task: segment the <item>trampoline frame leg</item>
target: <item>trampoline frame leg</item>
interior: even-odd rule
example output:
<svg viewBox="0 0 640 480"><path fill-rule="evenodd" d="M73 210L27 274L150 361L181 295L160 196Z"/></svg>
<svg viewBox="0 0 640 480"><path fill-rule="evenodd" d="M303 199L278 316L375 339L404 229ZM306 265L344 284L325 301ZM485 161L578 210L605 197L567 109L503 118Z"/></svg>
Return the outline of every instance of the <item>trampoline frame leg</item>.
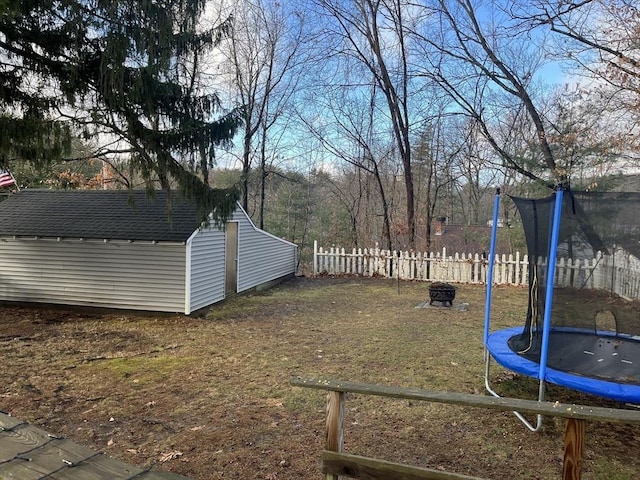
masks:
<svg viewBox="0 0 640 480"><path fill-rule="evenodd" d="M485 354L485 372L484 376L485 390L493 396L497 398L503 398L498 393L494 391L490 384L489 376L490 370L491 356L485 347L484 356ZM519 412L513 411L514 415L532 432L538 432L541 428L543 424L543 416L539 414L536 415L536 419L535 426L530 422ZM540 380L538 396L538 401L541 402L545 400L545 391L546 389L544 380Z"/></svg>

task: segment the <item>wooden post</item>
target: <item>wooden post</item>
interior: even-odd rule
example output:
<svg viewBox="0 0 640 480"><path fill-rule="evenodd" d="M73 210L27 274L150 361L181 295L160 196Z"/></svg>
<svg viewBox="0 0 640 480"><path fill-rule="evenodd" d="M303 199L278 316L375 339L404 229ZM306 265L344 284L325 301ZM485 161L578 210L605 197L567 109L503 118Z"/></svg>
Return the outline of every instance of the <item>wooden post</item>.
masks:
<svg viewBox="0 0 640 480"><path fill-rule="evenodd" d="M586 421L581 419L569 418L567 422L564 441L564 445L563 480L580 480L582 471L583 453L584 440L586 425Z"/></svg>
<svg viewBox="0 0 640 480"><path fill-rule="evenodd" d="M343 436L344 434L343 427L345 396L344 392L329 391L327 395L327 402L326 409L327 413L326 420L326 435L325 450L342 453L343 449ZM324 480L338 480L342 477L336 475L327 473Z"/></svg>

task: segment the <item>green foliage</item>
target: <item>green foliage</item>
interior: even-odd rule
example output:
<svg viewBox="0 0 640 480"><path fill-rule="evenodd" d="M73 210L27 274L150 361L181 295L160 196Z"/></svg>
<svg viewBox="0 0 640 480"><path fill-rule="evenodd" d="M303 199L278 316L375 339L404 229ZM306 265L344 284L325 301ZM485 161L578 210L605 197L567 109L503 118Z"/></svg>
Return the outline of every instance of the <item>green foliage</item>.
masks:
<svg viewBox="0 0 640 480"><path fill-rule="evenodd" d="M214 179L213 183L216 187L221 188L229 188L240 183L241 177L241 170L225 169L217 169L214 173Z"/></svg>
<svg viewBox="0 0 640 480"><path fill-rule="evenodd" d="M171 178L176 181L182 194L197 201L204 217L208 211L214 211L214 220L226 219L239 196L236 188L213 192L196 174L197 169L205 173L214 161L214 148L227 145L241 122L240 109L225 111L217 95L198 82L201 56L220 42L230 27L229 19L209 29L196 28L206 3L199 0L74 0L46 0L40 2L9 0L0 4L0 55L2 66L0 77L0 126L5 134L0 141L0 166L26 161L40 164L63 158L70 153L72 136L81 134L86 137L104 135L126 143L134 169L140 173L150 190L157 179L164 188L169 188Z"/></svg>
<svg viewBox="0 0 640 480"><path fill-rule="evenodd" d="M87 365L84 368L88 371L107 371L116 376L122 379L132 379L138 387L156 382L161 382L163 378L173 374L177 370L192 362L194 358L179 358L168 356L160 356L152 358L114 358L99 362Z"/></svg>
<svg viewBox="0 0 640 480"><path fill-rule="evenodd" d="M0 137L0 164L8 164L12 158L29 159L36 165L43 165L53 158L59 158L71 152L72 137L68 126L60 122L53 122L38 118L28 117L18 118L8 115L3 111L0 115L0 131L4 132Z"/></svg>
<svg viewBox="0 0 640 480"><path fill-rule="evenodd" d="M327 188L328 178L323 172L312 172L308 175L290 171L281 171L276 175L270 175L266 202L268 207L265 212L265 229L298 244L303 255L306 247L315 240L349 246L353 244L352 240L349 236L350 231L348 215L344 207L338 200Z"/></svg>
<svg viewBox="0 0 640 480"><path fill-rule="evenodd" d="M265 216L265 228L277 235L298 243L304 242L308 232L312 203L316 207L311 198L313 194L311 184L303 175L293 172L287 172L279 176L273 176L269 186L269 203L270 207Z"/></svg>
<svg viewBox="0 0 640 480"><path fill-rule="evenodd" d="M334 178L323 172L315 171L305 174L291 170L272 168L266 178L264 229L279 237L284 238L298 245L301 264L309 261L312 257L312 244L315 239L325 246L333 244L348 247L355 246L349 214L345 206L329 187ZM213 183L216 187L224 189L237 184L242 174L240 170L220 169L213 172ZM259 194L250 201L248 213L254 222L259 226ZM253 168L248 174L249 184L253 191L259 191L260 171Z"/></svg>
<svg viewBox="0 0 640 480"><path fill-rule="evenodd" d="M102 169L102 161L95 160L63 161L50 161L43 165L38 166L28 163L19 164L13 169L13 173L20 188L42 188L65 189L83 189L98 188L101 183L99 179Z"/></svg>

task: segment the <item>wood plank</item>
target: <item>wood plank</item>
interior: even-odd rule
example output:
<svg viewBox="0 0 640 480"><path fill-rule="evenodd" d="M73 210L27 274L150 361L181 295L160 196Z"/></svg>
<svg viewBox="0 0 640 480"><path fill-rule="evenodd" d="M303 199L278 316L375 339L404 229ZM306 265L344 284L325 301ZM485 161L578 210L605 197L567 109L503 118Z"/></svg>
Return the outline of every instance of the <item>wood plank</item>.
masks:
<svg viewBox="0 0 640 480"><path fill-rule="evenodd" d="M324 451L322 455L323 463L323 474L343 475L351 478L371 480L483 480L478 477L474 477L425 468L371 458L329 451Z"/></svg>
<svg viewBox="0 0 640 480"><path fill-rule="evenodd" d="M440 403L484 408L502 411L514 411L566 418L571 418L619 423L640 424L640 411L586 406L582 405L547 402L508 398L499 398L491 396L450 392L431 391L415 388L408 388L356 383L352 382L295 377L289 382L294 386L340 392L348 392L361 394Z"/></svg>
<svg viewBox="0 0 640 480"><path fill-rule="evenodd" d="M572 419L568 419L567 422L564 441L564 449L563 472L562 480L581 480L583 457L583 451L586 423L584 420Z"/></svg>
<svg viewBox="0 0 640 480"><path fill-rule="evenodd" d="M327 395L326 416L326 429L325 450L340 453L343 449L344 436L343 423L344 417L345 395L343 392L330 391ZM325 473L325 480L339 480L340 478L337 474Z"/></svg>

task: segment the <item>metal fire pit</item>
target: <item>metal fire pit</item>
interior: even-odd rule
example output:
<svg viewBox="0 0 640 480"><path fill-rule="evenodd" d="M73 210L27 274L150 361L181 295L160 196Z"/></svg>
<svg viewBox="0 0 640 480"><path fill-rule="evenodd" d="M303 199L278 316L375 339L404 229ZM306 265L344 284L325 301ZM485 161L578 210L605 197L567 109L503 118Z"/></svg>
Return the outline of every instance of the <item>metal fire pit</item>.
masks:
<svg viewBox="0 0 640 480"><path fill-rule="evenodd" d="M452 306L456 291L456 287L447 283L436 282L429 286L430 305L432 305L434 301L441 302L445 307L447 303Z"/></svg>

